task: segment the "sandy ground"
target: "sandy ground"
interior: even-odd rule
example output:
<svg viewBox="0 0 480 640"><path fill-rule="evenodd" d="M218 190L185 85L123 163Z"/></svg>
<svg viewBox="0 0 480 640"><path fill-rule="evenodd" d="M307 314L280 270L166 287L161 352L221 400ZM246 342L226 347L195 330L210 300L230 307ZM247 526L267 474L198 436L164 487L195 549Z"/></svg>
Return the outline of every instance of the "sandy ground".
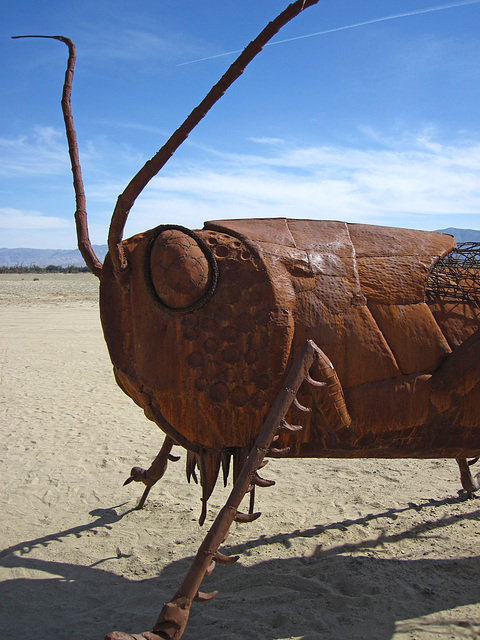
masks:
<svg viewBox="0 0 480 640"><path fill-rule="evenodd" d="M215 488L205 526L199 529L200 489L185 482L183 450L176 448L183 460L170 466L164 479L153 489L144 511L133 510L142 491L138 484L121 487L133 464L148 465L162 443L163 435L116 386L100 328L97 304L97 280L91 275L0 276L1 438L1 467L0 639L37 638L43 640L100 640L112 629L137 632L151 628L162 606L174 594L226 494L222 487ZM211 603L194 604L184 639L421 640L480 637L480 500L464 500L454 461L295 461L273 460L262 475L277 481L276 487L259 491L257 506L264 514L254 524L235 525L222 551L242 557L231 567L218 566L201 589L221 592Z"/></svg>

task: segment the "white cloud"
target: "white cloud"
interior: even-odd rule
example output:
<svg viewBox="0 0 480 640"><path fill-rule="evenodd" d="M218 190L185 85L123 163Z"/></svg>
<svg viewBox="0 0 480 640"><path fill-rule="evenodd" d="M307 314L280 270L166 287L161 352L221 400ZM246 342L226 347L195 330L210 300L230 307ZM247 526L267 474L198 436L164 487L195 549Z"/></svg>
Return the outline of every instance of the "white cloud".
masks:
<svg viewBox="0 0 480 640"><path fill-rule="evenodd" d="M480 228L480 142L468 142L448 145L420 137L408 147L357 150L344 147L277 148L272 155L231 155L224 157L222 165L205 163L199 168L164 174L155 178L132 210L130 227L137 231L162 223L194 224L197 228L205 219L282 216L319 219L328 218L396 225L403 217L407 227L411 219L422 217L425 228L437 228L434 217L451 216L453 222L457 214L470 214L476 222L475 226Z"/></svg>
<svg viewBox="0 0 480 640"><path fill-rule="evenodd" d="M283 217L342 220L386 225L433 229L450 226L480 228L480 140L471 138L447 143L442 142L434 130L427 129L415 135L387 139L375 132L363 133L362 146L294 146L286 142L280 146L265 141L257 154L228 154L196 145L187 146L181 160L172 162L149 184L131 210L124 237L166 223L180 224L192 228L201 228L205 220L253 217ZM86 192L92 242L106 242L109 221L117 198L140 165L128 177L123 147L110 148L107 140L100 152L90 149L88 154ZM70 178L64 188L68 193L65 218L57 217L63 213L53 209L34 194L30 202L12 203L13 207L0 209L0 227L5 229L74 229L71 184ZM37 131L35 140L25 142L27 161L32 144L50 151L44 156L18 164L17 171L70 171L65 156L58 160L55 149L64 143L60 133L47 129ZM17 238L11 246L21 246L23 238L20 230ZM105 162L106 157L115 158L113 163ZM51 179L44 180L51 189Z"/></svg>
<svg viewBox="0 0 480 640"><path fill-rule="evenodd" d="M281 145L283 145L285 141L284 140L280 138L270 137L252 137L248 139L259 144L276 146Z"/></svg>
<svg viewBox="0 0 480 640"><path fill-rule="evenodd" d="M54 216L46 216L37 211L24 211L12 208L0 208L0 229L18 229L22 230L29 229L29 230L36 229L40 230L45 229L50 229L67 228L71 226L73 222Z"/></svg>
<svg viewBox="0 0 480 640"><path fill-rule="evenodd" d="M0 138L0 175L7 176L28 175L62 174L69 170L68 157L64 133L51 127L38 127L34 128L31 134L12 138Z"/></svg>

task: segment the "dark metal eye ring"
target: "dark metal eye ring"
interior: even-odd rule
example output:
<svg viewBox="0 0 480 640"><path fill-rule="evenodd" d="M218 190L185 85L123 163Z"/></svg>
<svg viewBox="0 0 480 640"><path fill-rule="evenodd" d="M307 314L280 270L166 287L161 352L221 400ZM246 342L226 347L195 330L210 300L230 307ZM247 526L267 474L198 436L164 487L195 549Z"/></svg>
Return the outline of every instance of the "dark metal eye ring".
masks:
<svg viewBox="0 0 480 640"><path fill-rule="evenodd" d="M147 284L150 292L156 303L163 309L175 314L184 314L195 310L204 305L211 297L215 291L218 280L218 266L213 252L196 233L179 225L160 225L153 230L153 234L146 251L144 271ZM198 283L191 281L190 291L186 293L179 293L168 281L168 270L176 267L174 263L183 260L199 267L198 271L200 275L202 268L201 262L204 258L207 272L205 284L199 284L201 291L197 298L195 288ZM172 264L161 265L159 270L164 269L163 282L158 282L158 278L152 272L158 264L152 264L158 244L159 236L168 231L172 232L173 241L169 243L168 238L161 249L167 249L173 258ZM188 247L181 235L188 237L193 243ZM175 239L175 232L180 232L180 236ZM194 255L188 254L190 249ZM176 304L172 304L177 298Z"/></svg>

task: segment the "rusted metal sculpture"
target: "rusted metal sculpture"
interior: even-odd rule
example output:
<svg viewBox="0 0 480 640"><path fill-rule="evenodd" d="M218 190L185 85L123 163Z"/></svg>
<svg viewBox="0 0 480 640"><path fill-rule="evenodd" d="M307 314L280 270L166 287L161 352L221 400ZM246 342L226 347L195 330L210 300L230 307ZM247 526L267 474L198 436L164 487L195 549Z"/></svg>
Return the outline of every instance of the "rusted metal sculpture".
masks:
<svg viewBox="0 0 480 640"><path fill-rule="evenodd" d="M200 582L216 563L235 562L218 551L233 521L252 521L260 515L254 512L254 488L274 485L257 474L266 457L299 457L456 458L464 488L470 496L480 485L470 472L468 459L480 456L480 323L479 246L457 247L451 235L328 221L266 219L207 222L202 230L192 231L176 225L163 225L123 241L123 229L134 200L203 116L280 27L317 0L298 0L272 21L248 47L158 153L138 172L116 203L109 234L109 253L101 266L88 239L85 203L69 99L75 55L70 39L54 36L70 48L62 102L77 199L76 219L79 247L88 266L100 279L100 301L102 325L118 384L166 434L164 445L148 471L135 466L125 484L136 480L146 485L139 507L165 471L174 443L187 449L186 476L195 480L199 469L203 505L199 523L205 520L207 502L221 468L226 483L233 459L233 490L211 528L178 592L163 609L152 631L132 636L115 631L106 637L112 640L137 638L177 640L182 635L193 599L204 601L215 595L199 593ZM239 506L246 493L250 493L249 513L239 513Z"/></svg>

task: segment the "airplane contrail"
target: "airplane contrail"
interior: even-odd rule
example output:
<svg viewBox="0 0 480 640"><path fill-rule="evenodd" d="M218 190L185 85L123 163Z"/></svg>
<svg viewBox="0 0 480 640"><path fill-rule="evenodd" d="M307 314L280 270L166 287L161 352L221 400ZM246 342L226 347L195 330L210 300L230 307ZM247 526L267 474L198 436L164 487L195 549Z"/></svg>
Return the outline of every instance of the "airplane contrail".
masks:
<svg viewBox="0 0 480 640"><path fill-rule="evenodd" d="M373 19L357 23L303 35L267 43L265 46L271 46L308 38L315 37L364 26L390 20L422 14L455 8L467 5L478 4L480 0L463 0L459 2L453 2L446 4L411 11ZM241 53L241 50L227 52L180 63L176 66L182 66L210 60L235 54Z"/></svg>

